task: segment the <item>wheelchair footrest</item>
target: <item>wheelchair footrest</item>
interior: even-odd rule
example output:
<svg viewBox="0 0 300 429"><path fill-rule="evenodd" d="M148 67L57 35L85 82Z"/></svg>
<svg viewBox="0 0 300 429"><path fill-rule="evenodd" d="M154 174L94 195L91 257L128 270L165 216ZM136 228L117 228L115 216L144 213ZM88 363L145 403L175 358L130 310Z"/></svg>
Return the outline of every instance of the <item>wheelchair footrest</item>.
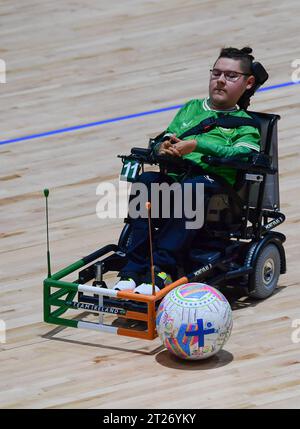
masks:
<svg viewBox="0 0 300 429"><path fill-rule="evenodd" d="M205 264L210 263L212 264L216 262L221 256L221 252L217 251L210 251L198 249L192 249L189 255L190 259L194 262L200 263L204 265Z"/></svg>

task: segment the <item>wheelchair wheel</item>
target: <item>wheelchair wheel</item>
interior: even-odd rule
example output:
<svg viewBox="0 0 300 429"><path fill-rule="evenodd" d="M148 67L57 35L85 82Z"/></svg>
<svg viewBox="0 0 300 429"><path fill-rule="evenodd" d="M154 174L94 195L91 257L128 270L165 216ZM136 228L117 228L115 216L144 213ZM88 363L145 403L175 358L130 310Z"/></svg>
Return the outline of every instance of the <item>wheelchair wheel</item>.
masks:
<svg viewBox="0 0 300 429"><path fill-rule="evenodd" d="M256 260L254 267L254 272L250 275L249 290L250 288L249 296L258 299L264 299L270 296L274 291L277 285L278 280L280 273L281 260L279 251L276 245L272 244L269 244L261 250L260 254Z"/></svg>

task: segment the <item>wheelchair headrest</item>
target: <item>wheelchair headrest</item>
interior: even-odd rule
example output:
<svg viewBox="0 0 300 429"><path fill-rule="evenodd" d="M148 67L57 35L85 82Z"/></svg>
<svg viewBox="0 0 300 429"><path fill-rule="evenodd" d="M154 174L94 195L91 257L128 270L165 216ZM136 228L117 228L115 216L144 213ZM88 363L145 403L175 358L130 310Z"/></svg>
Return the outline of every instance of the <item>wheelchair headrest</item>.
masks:
<svg viewBox="0 0 300 429"><path fill-rule="evenodd" d="M249 90L251 93L252 96L256 90L262 85L266 82L269 76L267 72L260 62L253 62L252 65L251 70L252 68L252 72L255 78L255 83L253 87Z"/></svg>
<svg viewBox="0 0 300 429"><path fill-rule="evenodd" d="M243 109L247 110L250 104L250 99L253 95L258 89L258 88L266 82L269 76L267 72L260 62L253 62L251 68L252 74L254 75L255 79L255 83L251 89L247 90L246 90L239 100L237 104Z"/></svg>

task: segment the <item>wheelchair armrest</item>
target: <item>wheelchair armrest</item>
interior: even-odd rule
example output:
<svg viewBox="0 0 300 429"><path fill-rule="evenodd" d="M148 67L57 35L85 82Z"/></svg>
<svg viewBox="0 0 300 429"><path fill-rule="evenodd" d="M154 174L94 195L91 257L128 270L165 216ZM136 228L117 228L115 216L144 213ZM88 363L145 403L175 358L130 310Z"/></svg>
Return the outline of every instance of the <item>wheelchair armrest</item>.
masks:
<svg viewBox="0 0 300 429"><path fill-rule="evenodd" d="M188 174L191 173L199 175L207 175L207 171L193 161L189 159L182 158L169 155L156 155L155 158L159 165L172 168L173 167L180 169L183 173L184 172Z"/></svg>
<svg viewBox="0 0 300 429"><path fill-rule="evenodd" d="M275 174L278 170L271 167L271 157L262 153L251 153L253 154L246 155L244 154L232 157L224 158L217 157L209 155L205 155L201 158L204 162L211 166L217 166L215 167L224 166L229 167L238 170L246 171L250 173L265 174Z"/></svg>
<svg viewBox="0 0 300 429"><path fill-rule="evenodd" d="M151 149L147 148L133 147L131 150L131 154L143 157L146 157L150 155L151 153Z"/></svg>
<svg viewBox="0 0 300 429"><path fill-rule="evenodd" d="M161 166L169 168L176 168L182 171L187 172L193 172L199 174L207 174L207 172L201 167L199 165L188 159L180 158L175 157L167 154L161 155L154 153L153 148L143 148L135 147L131 149L131 154L127 156L120 156L118 157L129 159L133 159L140 162L152 164L158 164Z"/></svg>
<svg viewBox="0 0 300 429"><path fill-rule="evenodd" d="M126 161L135 161L142 164L148 164L152 165L157 163L153 154L153 151L149 148L141 148L135 147L131 149L131 153L128 155L117 155L118 158L121 158L123 163Z"/></svg>

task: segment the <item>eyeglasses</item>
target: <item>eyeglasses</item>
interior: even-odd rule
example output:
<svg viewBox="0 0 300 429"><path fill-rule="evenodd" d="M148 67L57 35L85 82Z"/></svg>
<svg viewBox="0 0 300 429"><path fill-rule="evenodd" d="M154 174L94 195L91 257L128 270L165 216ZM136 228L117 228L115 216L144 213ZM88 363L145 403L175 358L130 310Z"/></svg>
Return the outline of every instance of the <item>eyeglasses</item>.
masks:
<svg viewBox="0 0 300 429"><path fill-rule="evenodd" d="M250 74L233 71L222 71L218 69L211 69L210 71L211 75L211 79L215 79L213 80L220 78L223 73L225 78L228 81L233 82L237 81L242 75L246 76L250 76Z"/></svg>

